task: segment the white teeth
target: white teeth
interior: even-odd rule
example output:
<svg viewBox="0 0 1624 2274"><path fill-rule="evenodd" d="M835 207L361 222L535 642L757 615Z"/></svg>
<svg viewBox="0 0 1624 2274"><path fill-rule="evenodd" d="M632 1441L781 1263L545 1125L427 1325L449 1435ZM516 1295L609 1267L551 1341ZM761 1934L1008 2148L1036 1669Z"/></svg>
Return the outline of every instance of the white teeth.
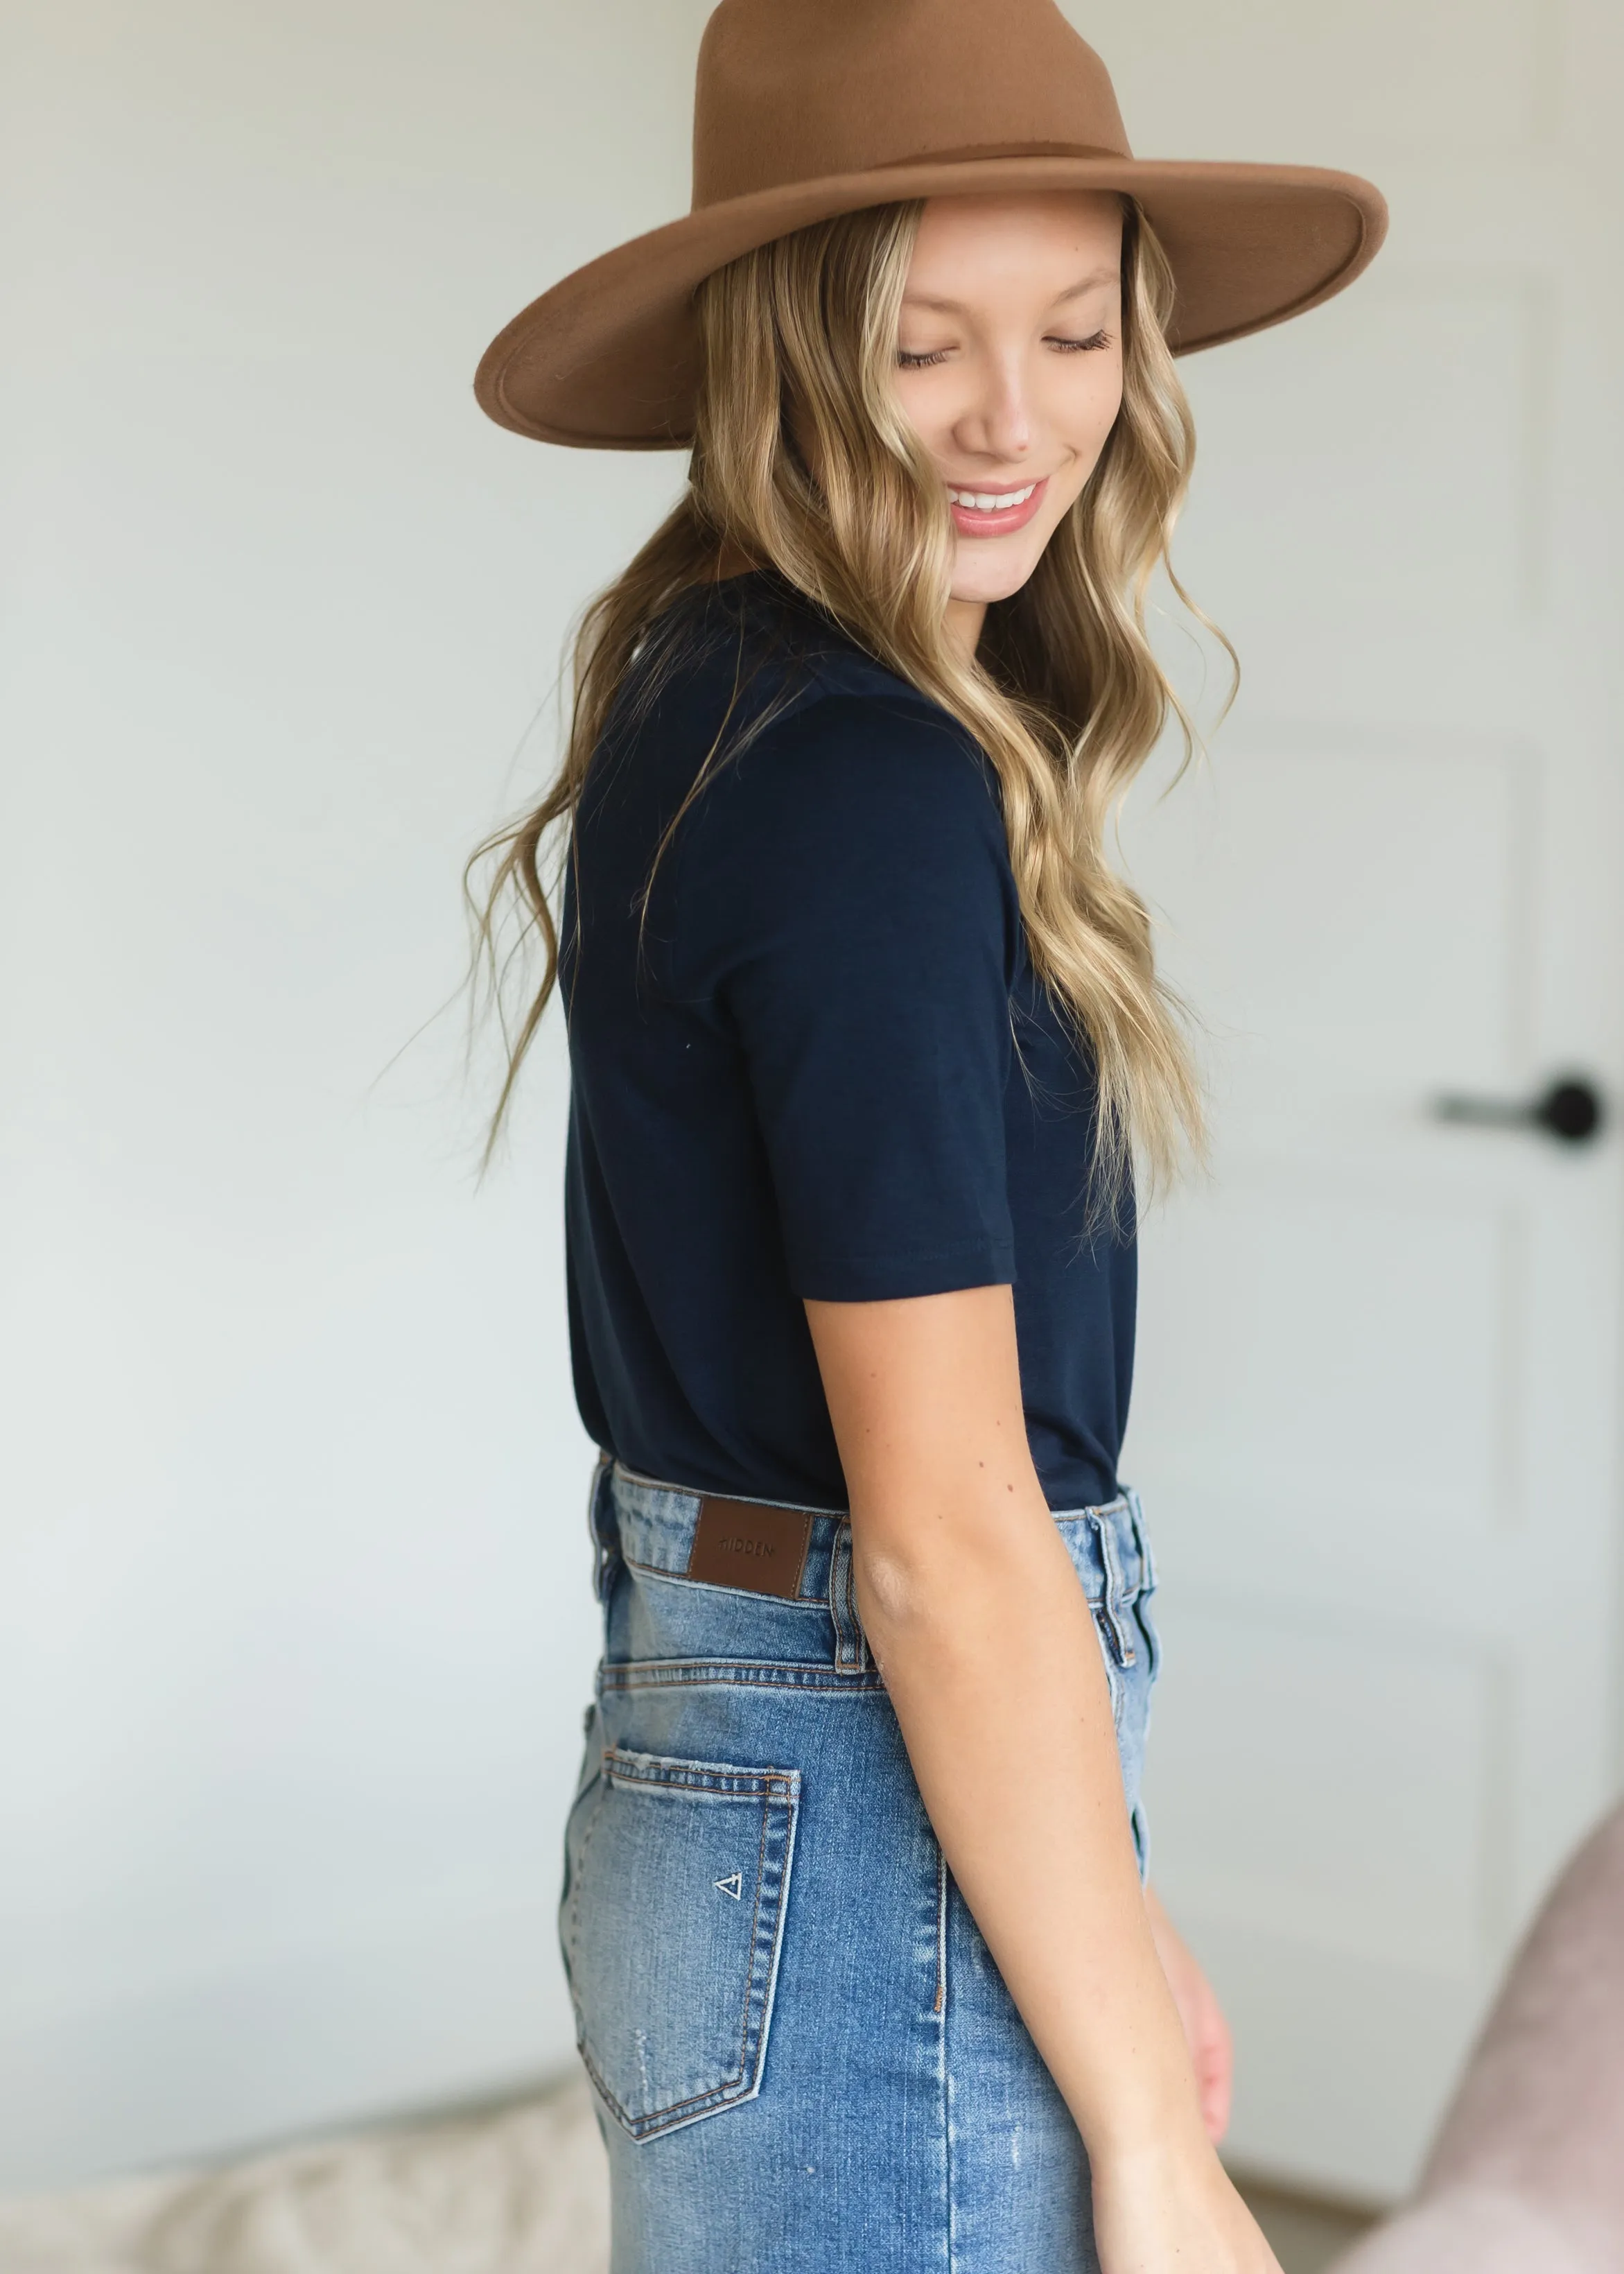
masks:
<svg viewBox="0 0 1624 2274"><path fill-rule="evenodd" d="M1029 499L1036 486L1034 482L1018 491L1003 493L974 493L949 487L949 497L953 503L964 508L988 513L1014 508Z"/></svg>

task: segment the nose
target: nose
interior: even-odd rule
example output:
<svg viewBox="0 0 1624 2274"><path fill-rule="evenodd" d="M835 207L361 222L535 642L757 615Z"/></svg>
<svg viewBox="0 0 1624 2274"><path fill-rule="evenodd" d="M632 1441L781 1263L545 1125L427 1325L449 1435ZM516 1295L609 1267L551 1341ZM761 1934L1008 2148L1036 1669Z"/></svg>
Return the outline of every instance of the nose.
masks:
<svg viewBox="0 0 1624 2274"><path fill-rule="evenodd" d="M1034 421L1026 380L1019 358L989 358L976 370L976 383L955 425L954 440L966 454L1006 462L1018 462L1032 449Z"/></svg>

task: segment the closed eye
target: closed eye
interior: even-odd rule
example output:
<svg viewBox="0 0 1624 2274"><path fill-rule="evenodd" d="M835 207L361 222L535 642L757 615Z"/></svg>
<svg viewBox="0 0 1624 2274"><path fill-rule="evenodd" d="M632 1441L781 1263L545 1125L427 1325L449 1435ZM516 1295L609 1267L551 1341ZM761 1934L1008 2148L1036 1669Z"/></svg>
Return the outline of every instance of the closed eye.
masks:
<svg viewBox="0 0 1624 2274"><path fill-rule="evenodd" d="M1110 334L1102 328L1085 339L1049 335L1044 343L1064 353L1102 350L1110 344ZM907 369L920 369L941 365L949 359L951 350L947 349L928 351L909 351L899 348L897 352L898 367Z"/></svg>

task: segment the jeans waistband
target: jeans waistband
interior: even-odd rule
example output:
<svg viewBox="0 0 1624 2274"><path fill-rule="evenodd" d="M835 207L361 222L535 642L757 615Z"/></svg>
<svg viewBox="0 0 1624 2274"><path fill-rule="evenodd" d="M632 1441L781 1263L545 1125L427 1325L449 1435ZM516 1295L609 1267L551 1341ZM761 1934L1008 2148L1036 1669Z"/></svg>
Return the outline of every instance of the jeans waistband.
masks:
<svg viewBox="0 0 1624 2274"><path fill-rule="evenodd" d="M686 1579L703 1494L701 1489L641 1475L600 1450L589 1498L589 1518L596 1552L598 1595L606 1600L617 1564L675 1579ZM1154 1588L1154 1569L1138 1494L1125 1486L1113 1500L1101 1504L1053 1512L1053 1521L1068 1532L1068 1547L1090 1599L1109 1610ZM809 1518L808 1545L795 1601L836 1608L838 1625L841 1608L850 1605L850 1518L846 1513L751 1495L752 1499Z"/></svg>

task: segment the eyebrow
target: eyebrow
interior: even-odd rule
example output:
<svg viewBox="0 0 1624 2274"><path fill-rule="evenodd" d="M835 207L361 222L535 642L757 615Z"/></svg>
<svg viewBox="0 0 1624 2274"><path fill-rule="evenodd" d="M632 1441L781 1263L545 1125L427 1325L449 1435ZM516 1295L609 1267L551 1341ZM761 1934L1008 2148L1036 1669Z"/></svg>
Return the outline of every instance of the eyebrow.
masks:
<svg viewBox="0 0 1624 2274"><path fill-rule="evenodd" d="M1096 269L1056 296L1050 305L1056 307L1077 298L1102 284L1119 282L1121 271L1116 266ZM966 312L964 304L951 299L907 291L904 296L902 305L948 314L962 314Z"/></svg>

